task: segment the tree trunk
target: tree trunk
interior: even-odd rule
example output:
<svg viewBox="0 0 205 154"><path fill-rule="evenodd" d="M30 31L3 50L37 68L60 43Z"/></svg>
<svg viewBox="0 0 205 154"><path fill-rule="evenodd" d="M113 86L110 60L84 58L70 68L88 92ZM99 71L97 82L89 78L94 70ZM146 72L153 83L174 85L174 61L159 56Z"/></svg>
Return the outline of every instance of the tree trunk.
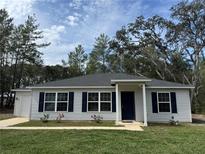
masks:
<svg viewBox="0 0 205 154"><path fill-rule="evenodd" d="M3 108L4 96L4 75L3 71L4 65L4 59L3 55L4 57L2 50L1 52L0 59L1 57L0 61L1 59L0 68L0 86L1 90L0 88L1 96L0 103L0 107Z"/></svg>
<svg viewBox="0 0 205 154"><path fill-rule="evenodd" d="M12 89L16 88L15 87L16 78L17 66L18 58L16 57L15 63L13 69L13 76L12 80L13 78L12 85Z"/></svg>
<svg viewBox="0 0 205 154"><path fill-rule="evenodd" d="M20 88L21 84L21 80L23 75L24 64L24 60L23 58L20 69L20 74L16 88Z"/></svg>
<svg viewBox="0 0 205 154"><path fill-rule="evenodd" d="M200 77L199 68L200 68L199 55L200 52L197 50L195 50L195 52L194 63L193 61L194 65L193 72L192 83L195 88L195 89L192 90L191 99L194 109L194 111L196 114L199 110L199 103L197 98L199 90L198 86L199 88L200 84L199 86Z"/></svg>

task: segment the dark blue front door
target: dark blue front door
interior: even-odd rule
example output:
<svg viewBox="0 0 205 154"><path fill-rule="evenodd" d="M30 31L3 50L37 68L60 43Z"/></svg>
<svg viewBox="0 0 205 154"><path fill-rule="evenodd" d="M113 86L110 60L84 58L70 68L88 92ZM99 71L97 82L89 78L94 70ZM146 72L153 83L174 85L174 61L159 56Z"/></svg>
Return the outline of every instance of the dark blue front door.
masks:
<svg viewBox="0 0 205 154"><path fill-rule="evenodd" d="M135 105L134 96L134 92L121 92L121 102L122 116L122 120L135 120Z"/></svg>

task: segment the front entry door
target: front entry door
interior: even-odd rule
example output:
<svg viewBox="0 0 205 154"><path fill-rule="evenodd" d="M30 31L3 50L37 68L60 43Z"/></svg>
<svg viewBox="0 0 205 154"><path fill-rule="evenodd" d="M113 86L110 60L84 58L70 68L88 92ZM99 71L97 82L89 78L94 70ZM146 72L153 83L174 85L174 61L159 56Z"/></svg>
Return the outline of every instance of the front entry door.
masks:
<svg viewBox="0 0 205 154"><path fill-rule="evenodd" d="M122 116L122 120L135 120L135 105L134 96L134 92L121 92L121 102Z"/></svg>

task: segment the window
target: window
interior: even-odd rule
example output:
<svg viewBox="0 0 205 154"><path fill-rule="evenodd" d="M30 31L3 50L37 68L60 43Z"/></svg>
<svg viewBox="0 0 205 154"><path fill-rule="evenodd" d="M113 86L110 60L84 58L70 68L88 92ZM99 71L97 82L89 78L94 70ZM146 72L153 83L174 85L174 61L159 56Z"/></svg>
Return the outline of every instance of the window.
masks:
<svg viewBox="0 0 205 154"><path fill-rule="evenodd" d="M103 111L111 111L111 93L100 93L100 110Z"/></svg>
<svg viewBox="0 0 205 154"><path fill-rule="evenodd" d="M56 93L46 93L45 96L45 109L43 110L48 111L55 111L55 103Z"/></svg>
<svg viewBox="0 0 205 154"><path fill-rule="evenodd" d="M111 93L109 92L92 92L88 93L88 111L111 111Z"/></svg>
<svg viewBox="0 0 205 154"><path fill-rule="evenodd" d="M58 93L57 102L57 111L67 111L68 105L68 93Z"/></svg>
<svg viewBox="0 0 205 154"><path fill-rule="evenodd" d="M99 97L98 99L98 93L88 93L88 111L98 111L98 101Z"/></svg>
<svg viewBox="0 0 205 154"><path fill-rule="evenodd" d="M169 93L158 93L158 98L159 102L169 102Z"/></svg>
<svg viewBox="0 0 205 154"><path fill-rule="evenodd" d="M170 112L170 93L158 93L158 104L159 112Z"/></svg>
<svg viewBox="0 0 205 154"><path fill-rule="evenodd" d="M44 105L45 103L44 110L45 111L67 111L68 107L68 93L63 93L63 92L61 93L45 93L45 98Z"/></svg>

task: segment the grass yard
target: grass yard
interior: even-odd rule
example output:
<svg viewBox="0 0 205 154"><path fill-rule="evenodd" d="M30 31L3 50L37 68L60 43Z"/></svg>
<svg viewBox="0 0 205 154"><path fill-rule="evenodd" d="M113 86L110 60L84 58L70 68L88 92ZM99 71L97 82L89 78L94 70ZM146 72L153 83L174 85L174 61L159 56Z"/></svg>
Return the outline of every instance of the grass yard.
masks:
<svg viewBox="0 0 205 154"><path fill-rule="evenodd" d="M93 121L72 121L68 120L70 121L63 120L60 122L54 121L56 120L51 120L45 123L41 122L43 121L37 120L31 120L31 121L24 123L22 123L14 126L35 126L33 127L38 126L49 126L56 127L63 126L61 127L66 126L110 126L115 127L116 125L115 126L115 121L103 121L99 123L97 123Z"/></svg>
<svg viewBox="0 0 205 154"><path fill-rule="evenodd" d="M161 126L150 126L146 128L144 132L122 131L115 131L91 130L87 131L83 130L35 130L37 131L29 130L0 130L0 152L3 154L10 154L15 153L28 154L47 153L51 154L62 153L106 153L119 153L117 154L125 153L140 153L144 154L153 153L161 154L168 153L205 154L205 126L165 126Z"/></svg>

